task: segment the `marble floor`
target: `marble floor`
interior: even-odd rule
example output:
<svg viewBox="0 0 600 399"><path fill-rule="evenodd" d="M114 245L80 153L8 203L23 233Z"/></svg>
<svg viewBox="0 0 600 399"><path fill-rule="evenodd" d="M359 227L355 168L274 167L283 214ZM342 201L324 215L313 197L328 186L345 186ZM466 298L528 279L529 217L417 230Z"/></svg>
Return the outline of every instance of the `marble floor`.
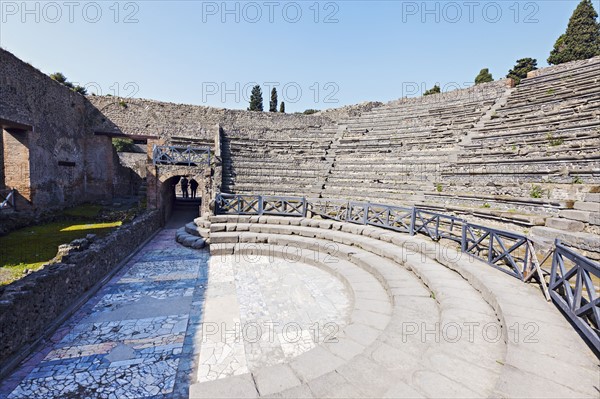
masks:
<svg viewBox="0 0 600 399"><path fill-rule="evenodd" d="M192 250L176 244L174 240L175 230L165 229L160 232L106 285L61 327L54 334L44 347L29 356L16 372L0 385L0 398L156 398L186 397L194 364L193 344L187 332L198 328L201 321L205 290L207 283L208 252Z"/></svg>
<svg viewBox="0 0 600 399"><path fill-rule="evenodd" d="M346 324L349 317L350 299L342 282L326 272L312 266L262 257L249 258L230 256L210 258L208 251L184 248L174 241L175 229L163 229L119 271L111 280L54 333L52 337L26 359L14 373L0 383L0 399L25 398L187 398L190 384L251 372L263 366L279 363L313 348L318 343L328 339Z"/></svg>
<svg viewBox="0 0 600 399"><path fill-rule="evenodd" d="M301 263L263 256L249 256L231 255L212 257L209 262L209 285L206 294L202 333L197 337L200 353L197 381L204 382L255 371L263 367L282 363L311 349L326 339L334 339L335 334L348 323L351 302L341 281L319 268Z"/></svg>

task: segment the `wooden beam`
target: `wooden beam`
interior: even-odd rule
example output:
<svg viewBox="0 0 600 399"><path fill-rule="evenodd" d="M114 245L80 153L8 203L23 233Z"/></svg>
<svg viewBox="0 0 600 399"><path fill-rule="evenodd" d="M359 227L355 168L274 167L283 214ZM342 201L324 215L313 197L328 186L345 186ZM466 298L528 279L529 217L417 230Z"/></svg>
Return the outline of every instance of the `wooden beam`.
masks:
<svg viewBox="0 0 600 399"><path fill-rule="evenodd" d="M2 129L6 130L13 134L18 133L23 133L27 131L32 131L33 127L30 125L25 124L8 120L6 119L0 118L0 127L2 127Z"/></svg>
<svg viewBox="0 0 600 399"><path fill-rule="evenodd" d="M551 299L541 266L548 258L553 252L553 247L548 251L541 262L538 261L535 251L535 249L531 241L526 241L530 252L530 261L532 266L525 274L524 282L528 282L537 274L542 289L547 301L551 301Z"/></svg>
<svg viewBox="0 0 600 399"><path fill-rule="evenodd" d="M126 134L119 132L118 132L95 131L94 134L100 136L108 136L112 138L127 138L135 140L154 140L159 139L159 136L148 135Z"/></svg>

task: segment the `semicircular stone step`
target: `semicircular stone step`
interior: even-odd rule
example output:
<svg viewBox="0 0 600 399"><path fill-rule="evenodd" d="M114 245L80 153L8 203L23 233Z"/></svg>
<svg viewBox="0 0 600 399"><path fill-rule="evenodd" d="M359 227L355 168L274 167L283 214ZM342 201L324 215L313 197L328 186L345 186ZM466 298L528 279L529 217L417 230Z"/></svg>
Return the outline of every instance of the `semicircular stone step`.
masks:
<svg viewBox="0 0 600 399"><path fill-rule="evenodd" d="M476 318L486 324L497 323L497 318L492 309L461 276L430 260L432 268L423 267L418 277L391 260L361 249L340 243L333 248L328 240L285 234L291 232L289 225L254 225L253 229L266 230L270 233L250 232L237 232L213 233L214 243L210 250L215 254L237 250L245 244L258 245L294 246L303 250L319 248L319 252L328 251L337 255L344 254L349 259L377 277L388 290L394 301L391 321L376 341L360 352L353 344L356 335L341 343L325 346L346 362L328 373L307 380L301 379L308 390L319 396L328 396L330 387L339 387L343 380L345 388L361 392L361 396L381 397L387 394L398 394L402 391L409 395L416 392L419 396L436 397L475 397L488 396L493 392L500 373L501 366L498 362L504 360L504 343L497 340L490 343L472 330L470 338L465 324ZM444 284L434 286L438 293L431 293L418 279L428 282L426 275L432 280L445 280ZM464 385L464 375L477 375L477 384ZM464 308L456 305L462 296L473 302L473 306ZM372 311L377 311L377 303L364 304ZM434 379L446 381L441 385L430 384ZM428 317L427 304L434 305ZM456 366L449 370L445 365L450 364ZM293 392L299 392L304 388L298 387ZM219 243L223 237L228 243ZM267 378L263 372L260 378Z"/></svg>

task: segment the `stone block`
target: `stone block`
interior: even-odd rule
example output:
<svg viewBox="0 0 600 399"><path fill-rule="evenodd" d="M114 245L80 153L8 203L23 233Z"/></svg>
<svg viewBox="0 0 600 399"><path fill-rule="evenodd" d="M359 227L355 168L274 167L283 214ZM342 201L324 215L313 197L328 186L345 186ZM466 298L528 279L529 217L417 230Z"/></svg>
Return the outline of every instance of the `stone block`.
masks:
<svg viewBox="0 0 600 399"><path fill-rule="evenodd" d="M189 395L189 399L218 398L255 398L259 397L253 378L250 374L245 374L208 382L193 384L190 386Z"/></svg>
<svg viewBox="0 0 600 399"><path fill-rule="evenodd" d="M547 218L546 221L546 226L552 228L560 230L570 231L575 232L579 232L584 230L585 224L579 221L561 218Z"/></svg>
<svg viewBox="0 0 600 399"><path fill-rule="evenodd" d="M214 223L210 225L210 232L221 232L226 231L227 225L225 224L216 224Z"/></svg>
<svg viewBox="0 0 600 399"><path fill-rule="evenodd" d="M563 218L569 219L576 220L588 223L590 219L590 212L578 210L563 210L559 212L559 216Z"/></svg>
<svg viewBox="0 0 600 399"><path fill-rule="evenodd" d="M598 240L598 235L581 232L570 232L546 227L536 226L531 229L531 234L534 238L538 238L551 243L557 238L566 242L567 242L575 247L595 252L600 252L600 240Z"/></svg>
<svg viewBox="0 0 600 399"><path fill-rule="evenodd" d="M197 239L192 245L192 248L197 249L201 249L205 247L206 243L204 239L200 238L201 239Z"/></svg>
<svg viewBox="0 0 600 399"><path fill-rule="evenodd" d="M579 210L591 212L596 212L596 213L600 212L600 203L590 202L575 202L574 207L575 210Z"/></svg>
<svg viewBox="0 0 600 399"><path fill-rule="evenodd" d="M289 365L281 364L273 366L260 368L259 370L253 373L257 388L260 395L261 396L271 395L300 385L301 383L292 370Z"/></svg>
<svg viewBox="0 0 600 399"><path fill-rule="evenodd" d="M237 243L239 240L239 233L233 232L228 232L226 233L217 233L211 234L211 242L214 243Z"/></svg>
<svg viewBox="0 0 600 399"><path fill-rule="evenodd" d="M586 193L584 197L585 202L600 203L600 193Z"/></svg>

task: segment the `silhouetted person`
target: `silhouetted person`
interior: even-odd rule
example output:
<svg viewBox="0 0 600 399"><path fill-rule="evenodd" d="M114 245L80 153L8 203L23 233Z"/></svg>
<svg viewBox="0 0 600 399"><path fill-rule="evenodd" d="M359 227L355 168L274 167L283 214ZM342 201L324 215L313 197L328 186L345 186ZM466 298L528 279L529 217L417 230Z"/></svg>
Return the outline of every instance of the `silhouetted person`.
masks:
<svg viewBox="0 0 600 399"><path fill-rule="evenodd" d="M189 182L190 187L191 191L191 196L192 198L196 198L196 194L199 184L193 177Z"/></svg>
<svg viewBox="0 0 600 399"><path fill-rule="evenodd" d="M182 194L183 198L189 198L188 187L188 181L186 177L184 176L181 180L181 186Z"/></svg>

